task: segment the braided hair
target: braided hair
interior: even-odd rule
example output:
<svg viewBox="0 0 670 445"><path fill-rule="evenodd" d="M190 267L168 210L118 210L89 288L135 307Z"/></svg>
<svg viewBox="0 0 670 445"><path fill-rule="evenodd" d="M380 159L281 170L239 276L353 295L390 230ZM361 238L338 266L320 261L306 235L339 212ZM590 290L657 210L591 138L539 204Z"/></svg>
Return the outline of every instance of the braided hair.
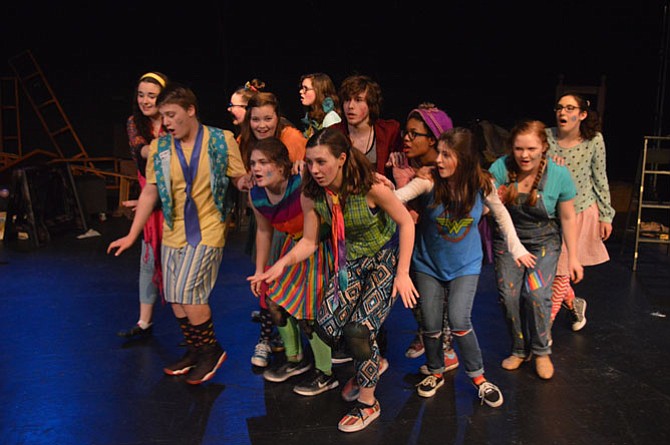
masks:
<svg viewBox="0 0 670 445"><path fill-rule="evenodd" d="M538 170L535 177L530 191L526 200L526 204L533 207L536 203L538 198L537 189L545 169L547 162L547 156L548 142L544 123L536 120L528 120L517 123L510 132L509 145L513 149L515 140L519 135L531 133L538 137L544 149ZM518 179L519 167L514 157L511 155L506 158L505 164L508 172L508 184L516 183ZM503 202L507 203L514 202L518 195L517 187L509 186L504 193Z"/></svg>

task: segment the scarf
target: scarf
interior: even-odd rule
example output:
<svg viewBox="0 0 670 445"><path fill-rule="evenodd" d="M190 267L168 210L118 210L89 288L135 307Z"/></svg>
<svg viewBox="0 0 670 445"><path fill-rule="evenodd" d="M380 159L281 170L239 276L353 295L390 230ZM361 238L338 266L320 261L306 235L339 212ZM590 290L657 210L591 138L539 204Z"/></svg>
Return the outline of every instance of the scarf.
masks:
<svg viewBox="0 0 670 445"><path fill-rule="evenodd" d="M335 281L334 281L336 296L340 290L345 291L348 285L345 236L345 231L343 214L338 195L326 188L326 193L331 197L332 203L332 209L331 207L332 217L331 225L332 231L332 244L334 256L334 269Z"/></svg>

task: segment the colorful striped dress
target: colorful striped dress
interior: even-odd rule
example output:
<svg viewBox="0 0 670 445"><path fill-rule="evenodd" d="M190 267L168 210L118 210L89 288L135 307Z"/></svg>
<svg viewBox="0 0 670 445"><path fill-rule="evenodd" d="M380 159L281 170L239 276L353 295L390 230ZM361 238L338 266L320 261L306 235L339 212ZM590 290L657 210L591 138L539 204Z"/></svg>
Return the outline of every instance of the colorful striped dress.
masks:
<svg viewBox="0 0 670 445"><path fill-rule="evenodd" d="M306 260L286 268L284 275L269 286L267 297L286 310L289 314L297 319L315 320L318 308L325 293L332 268L332 253L330 243L326 235L319 244L316 252ZM303 228L303 216L300 202L301 188L301 176L294 175L289 178L288 185L283 198L276 204L271 203L264 188L255 186L250 191L252 203L259 213L268 220L274 229L287 234L278 252L271 252L268 267L278 258L285 255L302 238ZM328 230L321 230L322 234L328 234Z"/></svg>

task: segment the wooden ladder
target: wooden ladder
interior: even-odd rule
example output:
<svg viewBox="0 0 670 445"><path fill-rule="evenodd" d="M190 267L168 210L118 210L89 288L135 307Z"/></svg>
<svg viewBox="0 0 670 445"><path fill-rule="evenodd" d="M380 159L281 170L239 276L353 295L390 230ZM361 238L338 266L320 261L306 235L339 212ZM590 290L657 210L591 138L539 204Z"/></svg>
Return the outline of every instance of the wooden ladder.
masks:
<svg viewBox="0 0 670 445"><path fill-rule="evenodd" d="M9 64L43 127L59 157L73 159L89 157L83 145L54 93L41 68L32 53L28 50L9 59ZM87 167L94 168L93 164L89 162Z"/></svg>

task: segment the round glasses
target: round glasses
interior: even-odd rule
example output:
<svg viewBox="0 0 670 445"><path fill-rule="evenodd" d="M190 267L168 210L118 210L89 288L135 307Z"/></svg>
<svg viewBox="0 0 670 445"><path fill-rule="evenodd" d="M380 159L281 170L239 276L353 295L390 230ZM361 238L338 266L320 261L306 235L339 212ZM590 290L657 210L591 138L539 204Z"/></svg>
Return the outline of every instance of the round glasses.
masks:
<svg viewBox="0 0 670 445"><path fill-rule="evenodd" d="M569 105L564 106L559 104L560 105L556 105L554 109L555 112L559 112L563 110L566 110L567 112L571 112L575 110L580 108L579 106Z"/></svg>

